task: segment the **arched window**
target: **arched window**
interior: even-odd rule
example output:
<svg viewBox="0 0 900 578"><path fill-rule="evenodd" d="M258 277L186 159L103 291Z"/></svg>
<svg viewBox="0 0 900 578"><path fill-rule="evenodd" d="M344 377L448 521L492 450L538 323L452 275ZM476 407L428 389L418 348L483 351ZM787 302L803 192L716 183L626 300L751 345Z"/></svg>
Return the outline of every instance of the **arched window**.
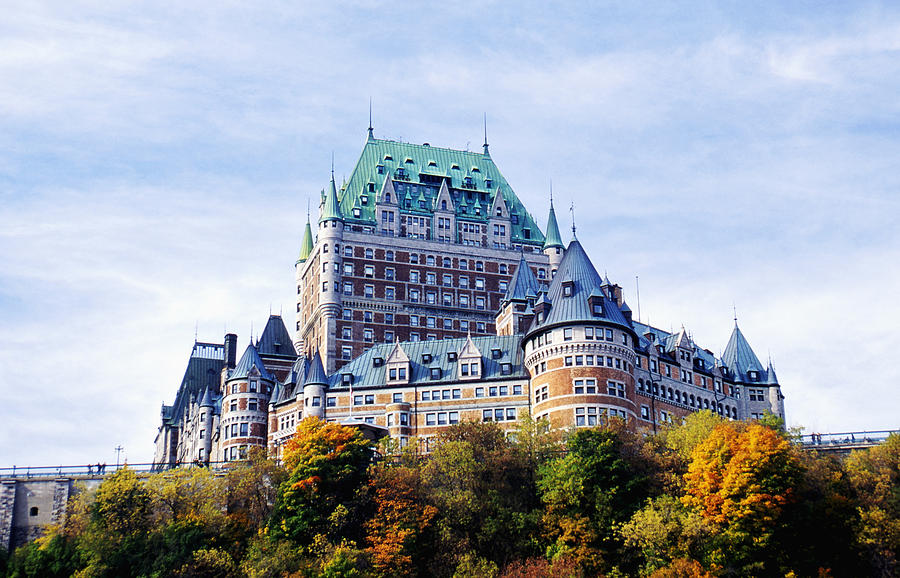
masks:
<svg viewBox="0 0 900 578"><path fill-rule="evenodd" d="M447 205L446 200L442 200L441 203L441 209L443 210L447 210Z"/></svg>

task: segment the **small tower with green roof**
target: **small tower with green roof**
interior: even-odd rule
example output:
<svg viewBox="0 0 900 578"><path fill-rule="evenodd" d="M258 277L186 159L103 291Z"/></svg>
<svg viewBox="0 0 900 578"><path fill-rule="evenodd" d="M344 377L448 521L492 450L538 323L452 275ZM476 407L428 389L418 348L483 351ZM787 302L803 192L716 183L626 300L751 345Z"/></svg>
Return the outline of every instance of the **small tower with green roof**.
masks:
<svg viewBox="0 0 900 578"><path fill-rule="evenodd" d="M551 193L550 203L550 207L543 250L544 254L548 256L550 268L550 278L552 279L557 271L565 253L565 247L562 241L553 204L552 194Z"/></svg>

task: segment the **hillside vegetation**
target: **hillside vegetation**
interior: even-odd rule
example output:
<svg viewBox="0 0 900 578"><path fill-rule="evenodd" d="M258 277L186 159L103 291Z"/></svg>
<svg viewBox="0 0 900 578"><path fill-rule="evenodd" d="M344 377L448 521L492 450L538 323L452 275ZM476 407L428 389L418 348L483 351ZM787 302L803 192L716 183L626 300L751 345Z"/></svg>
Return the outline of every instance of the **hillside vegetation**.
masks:
<svg viewBox="0 0 900 578"><path fill-rule="evenodd" d="M302 421L279 466L260 453L219 473L200 468L166 471L143 479L125 468L108 477L95 493L83 492L70 503L65 526L52 528L46 536L15 551L0 568L8 576L128 577L133 576L365 577L424 576L450 577L703 576L896 576L900 570L900 437L892 435L884 445L843 458L800 450L778 424L726 422L705 411L690 416L685 424L646 438L620 423L563 433L547 433L545 425L526 419L509 439L496 424L465 423L447 428L428 457L386 446L375 447L351 428L310 418Z"/></svg>

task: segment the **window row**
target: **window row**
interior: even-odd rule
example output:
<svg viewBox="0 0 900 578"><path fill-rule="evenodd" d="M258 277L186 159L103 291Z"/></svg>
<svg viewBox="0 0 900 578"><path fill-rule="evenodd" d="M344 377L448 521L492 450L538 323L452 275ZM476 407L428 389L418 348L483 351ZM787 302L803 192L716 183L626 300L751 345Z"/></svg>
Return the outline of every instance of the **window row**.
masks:
<svg viewBox="0 0 900 578"><path fill-rule="evenodd" d="M522 385L517 385L511 386L513 387L503 385L499 386L479 387L475 387L475 397L480 398L485 397L485 393L489 397L513 395L522 395Z"/></svg>
<svg viewBox="0 0 900 578"><path fill-rule="evenodd" d="M583 407L578 407L574 408L575 422L576 427L590 427L598 425L601 419L605 417L615 418L627 420L628 416L626 411L614 408L609 408L597 406L587 406Z"/></svg>
<svg viewBox="0 0 900 578"><path fill-rule="evenodd" d="M461 399L461 389L455 388L456 389L432 390L425 390L421 392L421 401L431 401L455 399Z"/></svg>
<svg viewBox="0 0 900 578"><path fill-rule="evenodd" d="M224 426L223 428L224 439L229 439L237 437L249 437L249 422L241 422L239 423L234 423Z"/></svg>
<svg viewBox="0 0 900 578"><path fill-rule="evenodd" d="M482 418L484 422L489 422L494 421L498 422L503 421L515 421L517 418L517 412L516 408L495 408L493 409L484 409L482 412Z"/></svg>
<svg viewBox="0 0 900 578"><path fill-rule="evenodd" d="M444 425L454 425L459 423L459 411L451 411L449 412L431 412L425 414L425 422L427 426Z"/></svg>
<svg viewBox="0 0 900 578"><path fill-rule="evenodd" d="M685 392L653 382L648 381L645 383L643 379L638 379L638 391L644 392L668 400L696 409L708 409L721 415L728 417L737 418L737 408L727 404L723 404L710 399Z"/></svg>
<svg viewBox="0 0 900 578"><path fill-rule="evenodd" d="M608 367L628 371L632 370L631 366L625 361L619 358L611 356L593 355L574 355L574 356L564 356L564 365L567 367L587 366Z"/></svg>
<svg viewBox="0 0 900 578"><path fill-rule="evenodd" d="M386 422L388 427L391 427L395 425L405 426L409 426L409 413L405 412L400 412L396 414L392 413L388 413L386 417Z"/></svg>

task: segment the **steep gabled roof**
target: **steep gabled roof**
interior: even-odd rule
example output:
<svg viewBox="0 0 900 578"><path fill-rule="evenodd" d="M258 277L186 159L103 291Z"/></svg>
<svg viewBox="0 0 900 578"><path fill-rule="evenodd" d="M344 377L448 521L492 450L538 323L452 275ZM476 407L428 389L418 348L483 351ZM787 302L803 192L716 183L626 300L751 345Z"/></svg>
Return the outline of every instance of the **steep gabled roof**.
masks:
<svg viewBox="0 0 900 578"><path fill-rule="evenodd" d="M296 353L290 336L280 315L270 315L265 328L262 334L257 341L257 347L260 355L295 357Z"/></svg>
<svg viewBox="0 0 900 578"><path fill-rule="evenodd" d="M193 345L192 352L181 383L172 406L164 406L164 418L172 425L177 425L190 401L192 395L197 398L204 390L218 391L221 372L224 365L224 345L198 342Z"/></svg>
<svg viewBox="0 0 900 578"><path fill-rule="evenodd" d="M507 303L511 301L525 301L530 298L535 298L539 289L539 284L532 270L525 260L523 254L517 267L516 271L504 297L502 302Z"/></svg>
<svg viewBox="0 0 900 578"><path fill-rule="evenodd" d="M490 156L480 152L473 152L373 138L367 139L359 159L346 185L345 192L340 199L340 213L345 221L376 225L374 191L381 191L387 178L393 179L398 201L408 198L413 202L409 210L401 204L401 210L405 212L429 213L433 211L434 201L440 190L438 180L444 179L448 184L453 200L457 218L485 222L491 217L489 209L499 191L511 215L516 215L516 222L510 222L511 242L539 246L544 244L544 236L533 218L515 194ZM363 194L370 197L365 205L358 201ZM481 214L476 216L472 206L481 206ZM431 183L421 183L419 175L424 175ZM424 201L425 209L420 209L418 200ZM353 208L359 209L359 217L354 215ZM528 238L523 232L528 228ZM414 186L415 194L409 192ZM465 183L468 176L470 185Z"/></svg>
<svg viewBox="0 0 900 578"><path fill-rule="evenodd" d="M558 324L582 321L591 322L604 321L618 324L632 331L632 326L619 308L617 303L605 296L601 288L602 280L578 240L574 239L569 245L546 294L546 299L550 305L550 309L543 319L536 317L529 332ZM594 315L590 302L591 298L600 300L602 307L602 314L598 316ZM564 295L565 287L570 287L571 295Z"/></svg>
<svg viewBox="0 0 900 578"><path fill-rule="evenodd" d="M229 376L228 381L236 379L244 379L250 376L251 370L255 367L262 378L273 382L276 380L274 375L267 370L255 346L251 343L246 349L244 353Z"/></svg>
<svg viewBox="0 0 900 578"><path fill-rule="evenodd" d="M736 323L734 329L723 354L722 359L728 369L734 373L736 381L756 383L764 381L765 374L765 370ZM748 371L755 371L759 374L759 379L751 381L748 376Z"/></svg>

